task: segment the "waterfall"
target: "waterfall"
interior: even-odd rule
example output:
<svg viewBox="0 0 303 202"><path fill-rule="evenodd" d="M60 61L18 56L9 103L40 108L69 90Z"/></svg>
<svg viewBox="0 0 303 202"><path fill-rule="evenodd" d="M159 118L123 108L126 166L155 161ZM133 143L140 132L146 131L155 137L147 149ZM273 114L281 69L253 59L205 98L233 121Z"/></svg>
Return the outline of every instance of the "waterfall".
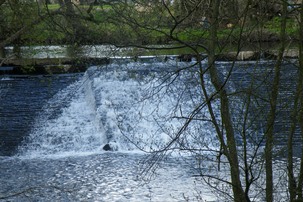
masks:
<svg viewBox="0 0 303 202"><path fill-rule="evenodd" d="M58 156L103 152L104 145L111 144L112 149L122 151L153 151L164 148L166 144L175 138L177 133L186 121L186 117L200 104L204 101L198 84L199 80L196 67L191 63L180 63L173 60L166 62L153 61L129 62L114 62L106 66L90 67L81 79L55 95L46 105L38 117L30 135L24 141L20 149L20 155L35 157L53 155ZM211 141L214 131L209 121L209 116L206 108L202 108L197 115L198 119L206 121L192 121L185 132L173 146L177 148L192 148L202 143L208 147L216 141ZM193 65L186 71L177 71L178 69Z"/></svg>
<svg viewBox="0 0 303 202"><path fill-rule="evenodd" d="M96 150L104 140L102 134L102 127L97 119L95 102L91 86L91 81L86 73L81 79L55 95L44 107L37 119L30 135L25 139L23 144L20 148L21 155L36 157L34 156L56 155L71 155L76 152L88 152Z"/></svg>

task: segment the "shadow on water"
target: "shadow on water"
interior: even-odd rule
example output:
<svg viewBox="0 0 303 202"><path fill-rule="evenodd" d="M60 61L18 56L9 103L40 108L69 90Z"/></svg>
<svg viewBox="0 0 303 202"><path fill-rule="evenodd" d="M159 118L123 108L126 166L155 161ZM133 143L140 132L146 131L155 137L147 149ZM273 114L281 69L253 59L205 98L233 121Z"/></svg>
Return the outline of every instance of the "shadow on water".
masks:
<svg viewBox="0 0 303 202"><path fill-rule="evenodd" d="M15 77L4 76L0 77L0 149L0 155L14 155L18 146L21 142L29 133L36 117L42 109L45 104L51 98L59 91L78 79L82 74L73 74L71 75L36 76L31 76Z"/></svg>

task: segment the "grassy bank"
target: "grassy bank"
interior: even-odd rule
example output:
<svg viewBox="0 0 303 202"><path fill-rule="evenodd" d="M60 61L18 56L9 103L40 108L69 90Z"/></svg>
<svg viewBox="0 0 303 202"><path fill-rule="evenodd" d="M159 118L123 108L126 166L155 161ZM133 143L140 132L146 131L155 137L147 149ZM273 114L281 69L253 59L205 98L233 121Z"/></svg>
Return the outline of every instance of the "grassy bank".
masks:
<svg viewBox="0 0 303 202"><path fill-rule="evenodd" d="M108 5L104 6L96 5L90 8L88 5L79 5L74 8L76 15L67 17L61 14L55 15L45 19L34 26L9 45L16 46L47 45L83 45L106 44L114 44L122 46L132 46L163 45L180 46L181 42L188 45L193 44L203 46L207 46L210 34L207 26L198 24L194 26L179 26L171 32L173 28L168 19L163 19L163 23L158 27L134 27L121 21L122 19L114 12L112 7ZM238 42L241 41L241 49L249 48L253 50L259 48L265 43L279 44L280 17L274 17L263 21L253 21L247 22L243 27L243 24L234 24L228 27L223 23L218 30L218 38L220 45L218 52L236 51L238 48ZM40 5L36 9L39 13L32 12L30 19L34 19L40 16L47 16L47 14L57 11L63 11L59 4L49 4L48 6ZM287 22L287 33L289 41L297 41L298 27L295 17L290 17ZM179 54L185 52L190 53L190 49L186 48L178 49L171 49L167 48L159 50L157 49L145 51L143 54L161 55L172 54ZM143 24L146 22L157 21L158 16L155 15L145 19L138 18L138 23ZM142 49L134 49L137 55ZM6 35L10 35L10 30L8 29ZM201 52L206 51L201 47Z"/></svg>

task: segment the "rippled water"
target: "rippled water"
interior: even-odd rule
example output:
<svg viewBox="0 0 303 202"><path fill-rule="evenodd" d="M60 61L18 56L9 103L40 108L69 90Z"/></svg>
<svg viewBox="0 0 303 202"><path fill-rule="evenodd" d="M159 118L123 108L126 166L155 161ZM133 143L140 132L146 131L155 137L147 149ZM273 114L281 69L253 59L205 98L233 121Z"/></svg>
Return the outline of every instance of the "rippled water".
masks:
<svg viewBox="0 0 303 202"><path fill-rule="evenodd" d="M154 173L142 173L143 169L149 164L146 161L146 155L131 153L113 153L111 152L92 155L76 156L54 159L10 159L2 160L0 164L0 181L1 185L0 192L0 201L139 201L188 201L186 200L197 201L198 198L211 199L212 194L201 186L193 176L194 172L192 168L185 159L171 158L159 164L159 168Z"/></svg>
<svg viewBox="0 0 303 202"><path fill-rule="evenodd" d="M176 70L189 65L173 61L163 62L156 61L135 63L128 61L114 63L106 66L92 67L84 74L47 77L2 77L0 83L1 100L0 105L1 144L0 173L0 200L5 201L185 201L189 200L194 201L217 201L216 195L207 189L196 176L196 161L183 152L181 156L175 154L171 157L159 162L158 169L144 172L152 162L146 161L150 156L139 150L152 151L163 148L175 135L185 121L174 117L188 115L193 108L204 100L200 96L195 67L175 74ZM193 122L186 132L172 148L192 147L201 149L218 147L214 135L214 130L207 120L209 116L206 110L202 109L198 115L203 121ZM231 78L232 83L225 89L230 93L236 89L249 87L252 74L249 63L235 70ZM287 70L283 76L282 98L287 97L290 89L294 87L290 79L296 72ZM234 116L241 117L242 98L232 99ZM257 74L260 83L272 73L270 68L257 68ZM108 143L113 143L117 148L118 152L103 152L102 147ZM228 74L229 63L220 63L222 79ZM286 124L281 120L279 132L283 144L283 134L287 129ZM256 127L260 129L256 131L254 138L261 134L263 125L261 117ZM265 97L269 90L265 85L261 90ZM219 116L218 105L214 102L215 115ZM258 110L266 110L266 105ZM210 170L206 162L205 169ZM209 87L210 92L215 90ZM206 74L206 82L209 82Z"/></svg>
<svg viewBox="0 0 303 202"><path fill-rule="evenodd" d="M47 102L50 99L59 91L67 87L80 78L81 74L73 74L71 75L36 76L4 76L0 77L0 150L0 156L5 155L11 155L16 154L17 147L21 142L30 132L31 128L34 124L35 119L38 114L41 113L43 107Z"/></svg>

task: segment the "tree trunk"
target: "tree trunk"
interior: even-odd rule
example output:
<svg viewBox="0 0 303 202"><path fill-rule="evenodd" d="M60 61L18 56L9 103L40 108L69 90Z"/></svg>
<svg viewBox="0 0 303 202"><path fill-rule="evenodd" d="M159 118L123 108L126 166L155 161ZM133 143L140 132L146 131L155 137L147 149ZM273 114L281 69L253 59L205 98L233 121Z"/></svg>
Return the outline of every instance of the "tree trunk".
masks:
<svg viewBox="0 0 303 202"><path fill-rule="evenodd" d="M300 29L299 38L301 42L300 44L299 42L299 66L300 66L299 70L297 86L295 97L293 110L292 115L292 121L290 133L288 139L288 147L287 145L288 153L288 183L289 189L288 187L291 202L295 201L297 196L298 196L299 199L302 199L302 193L303 171L303 164L301 160L301 164L299 176L298 180L296 180L295 173L294 175L293 154L293 140L296 128L298 122L302 129L301 130L302 136L303 134L303 126L301 122L302 118L302 110L300 113L300 106L301 104L301 108L303 103L299 103L302 102L303 96L303 68L302 70L303 64L303 60L302 62L303 56L302 42L303 38L303 27L301 23L300 24ZM301 18L303 17L302 14L302 9L301 12ZM303 151L302 150L302 155L303 155ZM303 156L302 157L301 159L303 159ZM297 182L295 181L298 181L298 185ZM302 138L303 140L303 135Z"/></svg>
<svg viewBox="0 0 303 202"><path fill-rule="evenodd" d="M5 48L4 47L0 47L0 58L5 58L6 57L5 52Z"/></svg>
<svg viewBox="0 0 303 202"><path fill-rule="evenodd" d="M282 18L280 35L281 37L281 45L276 63L274 69L274 78L272 86L272 92L270 98L270 110L268 114L267 124L267 128L265 134L266 141L265 146L265 156L266 176L266 202L273 202L273 155L274 133L274 125L276 117L277 101L279 89L280 79L280 74L281 66L283 59L283 54L285 49L286 33L286 21L287 7L287 3L283 1L283 14Z"/></svg>
<svg viewBox="0 0 303 202"><path fill-rule="evenodd" d="M239 202L243 202L247 201L242 186L240 178L239 162L235 138L234 133L233 123L230 114L229 103L229 99L227 94L224 88L224 82L221 82L218 75L218 70L216 69L215 62L217 43L217 31L219 23L218 21L219 13L220 0L211 0L211 16L209 17L210 25L210 39L208 57L209 69L212 83L219 94L221 103L221 114L222 122L224 126L226 134L227 144L228 150L223 152L227 157L229 162L233 194L234 196L234 201Z"/></svg>
<svg viewBox="0 0 303 202"><path fill-rule="evenodd" d="M74 8L73 4L71 0L62 0L64 1L65 11L66 18L71 26L72 28L73 33L72 34L72 38L71 42L73 42L77 41L77 40L81 34L81 29L83 29L83 26L82 28L81 23L77 17Z"/></svg>
<svg viewBox="0 0 303 202"><path fill-rule="evenodd" d="M303 86L303 23L302 25L303 19L303 8L301 8L300 11L300 19L299 23L300 27L299 32L299 41L300 39L299 46L299 74L300 76L299 85ZM300 170L297 188L297 195L299 200L303 201L303 192L302 194L303 186L303 148L302 148L300 168ZM301 92L300 101L299 121L299 123L301 131L301 139L303 140L303 97L303 93L301 88L300 94Z"/></svg>

